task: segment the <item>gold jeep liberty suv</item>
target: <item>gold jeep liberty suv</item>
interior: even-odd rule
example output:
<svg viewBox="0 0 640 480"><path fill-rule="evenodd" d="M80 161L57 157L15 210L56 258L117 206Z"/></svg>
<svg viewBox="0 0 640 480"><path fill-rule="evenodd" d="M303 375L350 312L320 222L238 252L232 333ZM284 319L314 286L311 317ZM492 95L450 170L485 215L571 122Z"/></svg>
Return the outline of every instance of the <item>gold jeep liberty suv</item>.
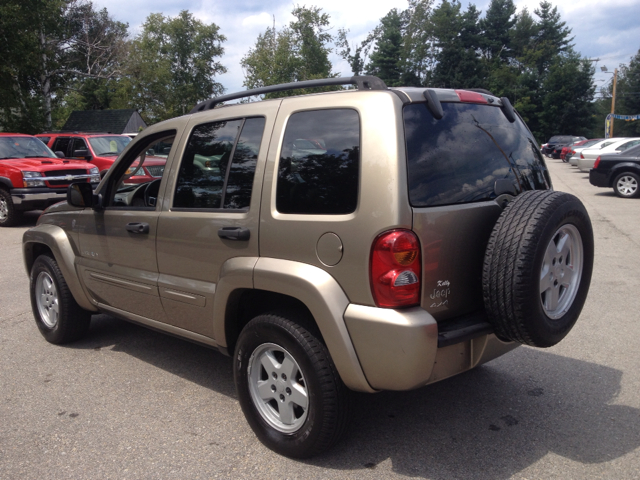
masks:
<svg viewBox="0 0 640 480"><path fill-rule="evenodd" d="M377 77L355 76L278 85L218 97L199 104L187 115L150 126L126 147L94 192L89 184L71 184L65 202L50 207L24 236L23 248L36 324L45 339L57 344L78 340L89 332L91 314L104 313L175 335L232 356L238 397L247 420L261 441L276 452L295 458L309 457L333 446L344 431L349 416L350 391L410 390L465 372L524 344L547 348L563 339L574 325L585 302L592 272L594 249L591 222L581 202L572 195L553 191L548 171L533 135L505 97L499 98L484 90L389 88ZM349 84L357 88L228 105L229 100L288 90ZM160 146L168 155L161 176L139 185L127 181Z"/></svg>

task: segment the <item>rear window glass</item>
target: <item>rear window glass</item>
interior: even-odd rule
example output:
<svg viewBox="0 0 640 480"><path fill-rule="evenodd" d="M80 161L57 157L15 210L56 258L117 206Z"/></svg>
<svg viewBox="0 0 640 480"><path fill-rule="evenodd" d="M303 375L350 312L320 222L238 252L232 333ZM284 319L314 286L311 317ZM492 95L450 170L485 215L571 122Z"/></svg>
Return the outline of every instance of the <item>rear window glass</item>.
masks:
<svg viewBox="0 0 640 480"><path fill-rule="evenodd" d="M556 143L554 144L563 143L571 143L574 139L576 137L566 136L555 136L550 139L548 143Z"/></svg>
<svg viewBox="0 0 640 480"><path fill-rule="evenodd" d="M421 207L486 201L496 197L495 188L497 180L505 179L511 182L515 193L528 190L549 188L548 174L532 135L520 120L510 123L498 107L463 103L442 103L444 117L437 121L422 102L405 106L404 113L410 203L416 207Z"/></svg>
<svg viewBox="0 0 640 480"><path fill-rule="evenodd" d="M276 207L279 212L290 214L346 214L355 211L357 205L360 156L360 139L359 116L355 110L347 109L330 109L295 113L289 118L282 146L278 172Z"/></svg>

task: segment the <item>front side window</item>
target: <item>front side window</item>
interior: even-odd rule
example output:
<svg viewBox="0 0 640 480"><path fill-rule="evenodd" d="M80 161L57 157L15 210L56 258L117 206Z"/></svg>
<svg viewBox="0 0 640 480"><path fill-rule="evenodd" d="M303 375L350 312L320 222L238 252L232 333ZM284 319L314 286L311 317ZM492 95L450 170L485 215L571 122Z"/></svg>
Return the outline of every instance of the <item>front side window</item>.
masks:
<svg viewBox="0 0 640 480"><path fill-rule="evenodd" d="M77 155L76 151L81 150L88 150L87 144L86 143L83 139L79 138L74 138L73 141L73 145L72 149L74 158Z"/></svg>
<svg viewBox="0 0 640 480"><path fill-rule="evenodd" d="M54 142L52 149L55 152L59 151L64 153L65 155L69 155L68 149L72 139L68 137L58 137Z"/></svg>
<svg viewBox="0 0 640 480"><path fill-rule="evenodd" d="M129 152L128 159L121 163L117 164L118 177L113 179L110 190L114 194L107 206L131 209L142 209L155 210L158 203L158 199L161 182L165 172L166 158L149 155L159 143L172 147L175 139L175 130L164 133L156 134L139 144L135 150Z"/></svg>
<svg viewBox="0 0 640 480"><path fill-rule="evenodd" d="M354 212L357 206L360 158L360 125L358 112L351 109L329 109L295 113L290 118L287 124L279 161L276 200L276 207L279 212L289 214L346 214Z"/></svg>
<svg viewBox="0 0 640 480"><path fill-rule="evenodd" d="M174 208L196 209L249 209L253 181L260 144L264 129L265 121L263 117L251 118L209 123L195 127L187 144L178 175L173 205Z"/></svg>

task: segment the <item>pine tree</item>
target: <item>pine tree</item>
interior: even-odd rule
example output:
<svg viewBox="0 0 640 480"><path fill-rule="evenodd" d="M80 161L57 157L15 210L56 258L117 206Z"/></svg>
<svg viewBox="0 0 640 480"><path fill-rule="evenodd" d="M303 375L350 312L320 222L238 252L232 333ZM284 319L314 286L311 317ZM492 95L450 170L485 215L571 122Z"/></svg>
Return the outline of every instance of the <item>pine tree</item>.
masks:
<svg viewBox="0 0 640 480"><path fill-rule="evenodd" d="M397 9L392 9L381 21L378 39L370 56L370 61L366 68L367 74L377 76L383 80L388 86L397 86L401 84L402 70L402 61L401 57L402 49L402 24L401 17Z"/></svg>

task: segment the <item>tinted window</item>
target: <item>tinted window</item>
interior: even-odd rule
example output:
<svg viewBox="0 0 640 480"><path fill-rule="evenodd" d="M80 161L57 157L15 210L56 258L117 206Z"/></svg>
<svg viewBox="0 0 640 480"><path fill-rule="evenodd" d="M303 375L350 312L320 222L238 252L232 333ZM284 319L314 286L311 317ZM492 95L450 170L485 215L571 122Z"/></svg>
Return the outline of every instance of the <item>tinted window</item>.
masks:
<svg viewBox="0 0 640 480"><path fill-rule="evenodd" d="M185 151L178 177L174 202L174 207L181 208L203 208L214 209L221 208L222 194L227 167L234 143L238 135L243 120L226 121L200 125L193 130Z"/></svg>
<svg viewBox="0 0 640 480"><path fill-rule="evenodd" d="M212 123L200 125L195 128L188 142L179 172L174 200L174 208L220 209L223 205L227 209L244 209L249 207L256 163L265 122L264 118L254 118ZM233 158L229 168L232 154Z"/></svg>
<svg viewBox="0 0 640 480"><path fill-rule="evenodd" d="M235 149L233 158L228 177L227 185L224 198L224 209L241 209L248 208L250 204L253 181L260 145L262 138L265 122L265 118L251 118L246 120L239 139Z"/></svg>
<svg viewBox="0 0 640 480"><path fill-rule="evenodd" d="M55 151L59 151L63 152L66 156L70 156L68 150L68 148L71 142L71 138L65 137L61 137L63 138L57 138L54 142L52 149L55 153Z"/></svg>
<svg viewBox="0 0 640 480"><path fill-rule="evenodd" d="M424 104L412 104L404 107L404 117L408 163L409 198L412 205L418 207L464 203L488 200L496 197L494 189L497 179L508 179L512 184L515 192L532 189L547 189L548 185L545 176L546 170L533 137L518 118L513 124L507 120L500 108L486 105L459 103L443 103L444 117L437 121Z"/></svg>
<svg viewBox="0 0 640 480"><path fill-rule="evenodd" d="M74 140L73 138L73 148L72 153L73 151L73 156L75 156L75 151L78 150L88 150L88 147L86 143L83 139L79 138L75 138Z"/></svg>
<svg viewBox="0 0 640 480"><path fill-rule="evenodd" d="M333 109L302 112L292 115L288 122L281 150L278 172L276 207L279 212L294 214L344 214L354 212L357 205L360 155L360 133L358 112L350 109Z"/></svg>

